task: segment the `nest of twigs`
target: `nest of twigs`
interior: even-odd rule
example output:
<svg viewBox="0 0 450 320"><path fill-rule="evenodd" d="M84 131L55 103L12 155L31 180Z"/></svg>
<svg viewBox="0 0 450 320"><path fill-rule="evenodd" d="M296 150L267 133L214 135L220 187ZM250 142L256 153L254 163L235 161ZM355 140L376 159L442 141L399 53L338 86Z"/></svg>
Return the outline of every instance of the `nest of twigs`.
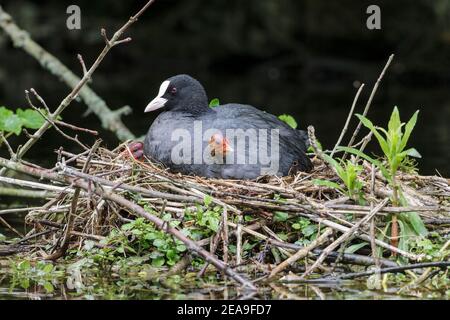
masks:
<svg viewBox="0 0 450 320"><path fill-rule="evenodd" d="M93 241L99 246L105 246L104 241L112 230L140 216L148 219L159 228L184 242L187 248L186 256L197 255L237 281L253 287L248 275L242 277L236 270L244 271L249 264L265 276L281 275L290 270L302 270L302 279L308 275L329 271L329 263L386 267L397 267L396 263L383 257L373 258L373 251L381 247L385 257L392 255L411 261L420 261L422 256L402 250L388 240L377 239L376 235L385 229L390 216L414 212L420 216L429 230L437 229L448 234L449 217L448 196L450 189L448 180L438 177L428 177L411 174L400 174L398 178L405 197L414 205L409 207L393 207L389 201L392 191L381 175L369 164L363 162L364 170L360 175L367 204L362 206L334 188L317 185L316 179L340 182L333 169L316 156L313 160L315 169L311 172L285 177L262 177L256 181L239 181L203 178L171 173L166 169L147 161L136 161L124 144L112 151L96 146L78 155L58 150L58 162L52 171L14 163L14 169L46 179L49 183L49 190L60 190L41 208L31 211L25 219L33 228L19 243L33 243L29 250L42 253L42 248L51 248L44 259L56 259L64 255L69 247L81 247L85 240ZM195 212L209 206L219 207L220 223L211 235L203 239L188 239L179 230L196 223L186 218L186 212ZM304 241L306 235L291 221L304 218L313 226L317 236ZM355 242L367 242L368 246L356 253L344 253L344 249ZM244 254L243 246L248 242L260 244ZM171 226L170 221L180 221L176 227ZM272 248L278 249L279 255L273 254ZM236 248L233 252L229 250L231 244ZM313 264L306 268L304 262Z"/></svg>

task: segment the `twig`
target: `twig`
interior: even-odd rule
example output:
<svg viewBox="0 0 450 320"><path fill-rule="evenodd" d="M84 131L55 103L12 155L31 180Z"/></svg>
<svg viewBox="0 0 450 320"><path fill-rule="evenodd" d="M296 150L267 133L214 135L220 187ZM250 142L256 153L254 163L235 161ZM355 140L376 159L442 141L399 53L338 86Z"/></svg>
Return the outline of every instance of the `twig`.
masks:
<svg viewBox="0 0 450 320"><path fill-rule="evenodd" d="M0 223L1 223L7 228L17 234L18 236L22 237L24 236L13 227L3 218L0 215Z"/></svg>
<svg viewBox="0 0 450 320"><path fill-rule="evenodd" d="M436 262L420 263L407 265L403 266L388 268L382 268L378 270L372 270L363 272L353 273L343 275L336 277L339 279L353 279L372 275L379 272L380 274L391 273L395 273L402 272L408 270L424 268L435 268L433 267L444 269L450 267L450 261L443 261L441 262Z"/></svg>
<svg viewBox="0 0 450 320"><path fill-rule="evenodd" d="M223 223L222 235L223 249L223 260L226 265L228 264L228 247L229 241L228 222L228 215L226 207L223 207L222 219Z"/></svg>
<svg viewBox="0 0 450 320"><path fill-rule="evenodd" d="M362 115L365 117L367 114L370 108L373 99L377 91L379 85L385 73L392 61L394 57L394 54L391 54L388 59L387 63L386 63L373 88L370 95ZM360 130L362 125L362 121L359 121L357 126L348 144L348 148L352 146ZM342 160L345 160L347 153L344 153Z"/></svg>
<svg viewBox="0 0 450 320"><path fill-rule="evenodd" d="M385 206L390 199L386 198L375 207L371 212L371 213L359 221L352 227L348 231L341 235L338 239L328 246L320 256L314 263L312 266L307 269L301 277L303 279L308 275L315 270L316 267L324 261L329 252L333 251L334 249L342 243L348 238L354 235L355 231L357 231L361 225L369 221L372 217L376 215L381 208Z"/></svg>
<svg viewBox="0 0 450 320"><path fill-rule="evenodd" d="M303 258L307 256L309 252L313 250L317 247L324 243L332 233L334 231L330 228L327 228L318 238L313 241L307 246L303 248L298 251L293 255L284 261L275 268L272 271L269 276L269 279L272 278L278 273L282 271L290 265Z"/></svg>
<svg viewBox="0 0 450 320"><path fill-rule="evenodd" d="M0 137L4 144L5 144L10 155L10 158L14 160L15 158L16 160L16 155L11 147L3 133L4 132L0 132Z"/></svg>
<svg viewBox="0 0 450 320"><path fill-rule="evenodd" d="M6 196L27 198L36 199L45 199L53 197L57 195L57 193L49 191L40 191L24 189L15 188L1 187L0 185L0 196ZM3 211L0 211L1 215Z"/></svg>
<svg viewBox="0 0 450 320"><path fill-rule="evenodd" d="M81 65L83 73L83 76L87 74L88 72L83 58L81 54L78 54L77 57ZM89 79L88 82L91 82L92 80L93 79Z"/></svg>
<svg viewBox="0 0 450 320"><path fill-rule="evenodd" d="M72 199L70 209L67 216L67 220L66 227L60 247L57 251L49 255L44 257L44 259L49 260L56 260L61 257L65 254L69 246L71 233L73 232L74 222L75 216L76 216L78 200L81 192L81 188L76 186ZM87 173L90 165L90 161L100 145L102 141L101 138L95 142L88 155L85 163L83 167L82 172Z"/></svg>
<svg viewBox="0 0 450 320"><path fill-rule="evenodd" d="M95 136L98 136L98 131L92 130L85 128L79 127L59 120L55 120L54 123L58 124L57 125L66 127L71 129L75 131L79 131L88 133Z"/></svg>
<svg viewBox="0 0 450 320"><path fill-rule="evenodd" d="M56 125L54 121L45 114L38 108L33 104L29 95L29 91L25 89L25 92L26 98L30 106L35 110L47 121L54 127L56 131L62 135L65 138L76 143L81 146L84 150L89 150L89 148L80 141L78 140L77 136L73 137L70 136L65 133ZM43 99L41 98L33 88L29 89L38 99L45 106L47 106Z"/></svg>
<svg viewBox="0 0 450 320"><path fill-rule="evenodd" d="M352 117L354 113L354 110L356 106L358 100L363 88L364 88L365 84L363 83L358 89L353 101L351 108L344 126L338 139L330 155L332 158L337 148L340 144L348 129L349 124Z"/></svg>

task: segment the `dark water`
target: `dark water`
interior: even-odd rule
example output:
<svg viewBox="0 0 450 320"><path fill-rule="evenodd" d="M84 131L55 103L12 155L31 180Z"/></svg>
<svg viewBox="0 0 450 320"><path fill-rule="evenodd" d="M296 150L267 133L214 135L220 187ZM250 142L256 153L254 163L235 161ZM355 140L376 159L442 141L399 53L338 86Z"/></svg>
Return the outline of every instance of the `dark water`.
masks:
<svg viewBox="0 0 450 320"><path fill-rule="evenodd" d="M375 97L369 116L375 123L385 126L393 106L398 105L404 122L419 108L422 112L410 142L422 155L419 166L423 174L435 174L437 169L444 176L450 175L450 135L449 131L450 109L450 47L448 37L450 26L447 20L450 10L445 6L425 1L391 3L381 0L383 30L370 31L365 27L367 2L346 1L341 5L320 1L231 1L211 0L208 4L195 0L189 2L172 0L157 2L128 32L134 38L131 43L114 48L94 75L92 87L113 110L129 104L134 113L124 118L125 123L138 136L145 134L155 115L143 115L144 106L155 96L162 81L173 74L188 73L199 79L205 86L210 99L219 97L222 103L233 102L248 103L275 114L289 113L296 118L301 128L315 126L318 138L326 148L332 148L343 126L355 92L355 84L365 82L366 86L357 109L362 111L371 89L388 57L393 52L396 56ZM82 29L71 31L65 27L67 1L5 1L1 3L35 39L79 75L81 70L75 55L80 52L89 66L103 46L98 28L105 27L110 35L133 12L142 5L140 1L112 4L108 1L78 1L82 14ZM12 47L7 39L0 32L0 104L11 108L26 107L24 89L34 87L54 109L68 92L68 88L46 72L28 55ZM53 150L62 145L68 149L75 148L51 130L28 155L31 160L50 163L54 160ZM82 116L86 109L82 103L73 103L63 114L64 120L94 129L101 129L96 116ZM114 147L118 142L112 134L99 130L107 145ZM13 145L17 147L24 139L13 139ZM369 151L380 152L372 142Z"/></svg>

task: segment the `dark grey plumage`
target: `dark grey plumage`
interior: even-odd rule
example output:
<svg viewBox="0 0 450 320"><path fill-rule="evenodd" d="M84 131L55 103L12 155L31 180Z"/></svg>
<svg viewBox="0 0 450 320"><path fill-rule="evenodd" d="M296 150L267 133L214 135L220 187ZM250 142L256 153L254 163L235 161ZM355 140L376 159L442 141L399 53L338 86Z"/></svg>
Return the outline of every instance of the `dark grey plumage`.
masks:
<svg viewBox="0 0 450 320"><path fill-rule="evenodd" d="M178 172L214 178L245 179L253 179L265 173L275 174L284 176L297 171L308 171L312 169L312 165L306 154L308 137L304 131L294 130L275 116L257 109L249 105L233 104L221 105L213 109L208 106L208 100L204 89L198 81L187 75L178 75L164 82L160 91L159 103L163 104L163 111L155 120L151 126L144 141L144 152L146 156L163 164L168 167L174 172ZM212 128L216 129L228 139L234 150L222 159L214 158L208 151L208 138L212 134L205 131ZM183 133L192 137L201 135L203 138L180 151L176 148L184 138ZM186 163L173 162L173 154L174 150L185 159L191 159ZM278 145L279 151L277 157L272 159L266 159ZM271 131L275 129L278 133L278 144L276 140L271 141ZM217 163L208 164L197 160L211 158ZM201 146L203 159L195 151ZM267 138L267 144L260 140L265 134ZM236 135L232 136L226 135L233 130ZM177 132L182 134L177 137L172 136ZM249 160L257 158L256 163ZM276 171L270 170L271 165ZM202 128L198 129L200 122Z"/></svg>

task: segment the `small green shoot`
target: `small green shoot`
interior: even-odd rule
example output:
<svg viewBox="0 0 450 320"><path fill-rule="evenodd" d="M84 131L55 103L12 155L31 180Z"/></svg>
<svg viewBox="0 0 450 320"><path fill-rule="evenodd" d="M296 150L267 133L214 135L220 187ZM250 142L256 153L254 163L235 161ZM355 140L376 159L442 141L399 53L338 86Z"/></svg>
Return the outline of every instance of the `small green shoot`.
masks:
<svg viewBox="0 0 450 320"><path fill-rule="evenodd" d="M290 115L285 114L281 114L283 115L278 116L279 119L284 122L291 127L291 128L296 129L298 125L297 124L296 120Z"/></svg>

